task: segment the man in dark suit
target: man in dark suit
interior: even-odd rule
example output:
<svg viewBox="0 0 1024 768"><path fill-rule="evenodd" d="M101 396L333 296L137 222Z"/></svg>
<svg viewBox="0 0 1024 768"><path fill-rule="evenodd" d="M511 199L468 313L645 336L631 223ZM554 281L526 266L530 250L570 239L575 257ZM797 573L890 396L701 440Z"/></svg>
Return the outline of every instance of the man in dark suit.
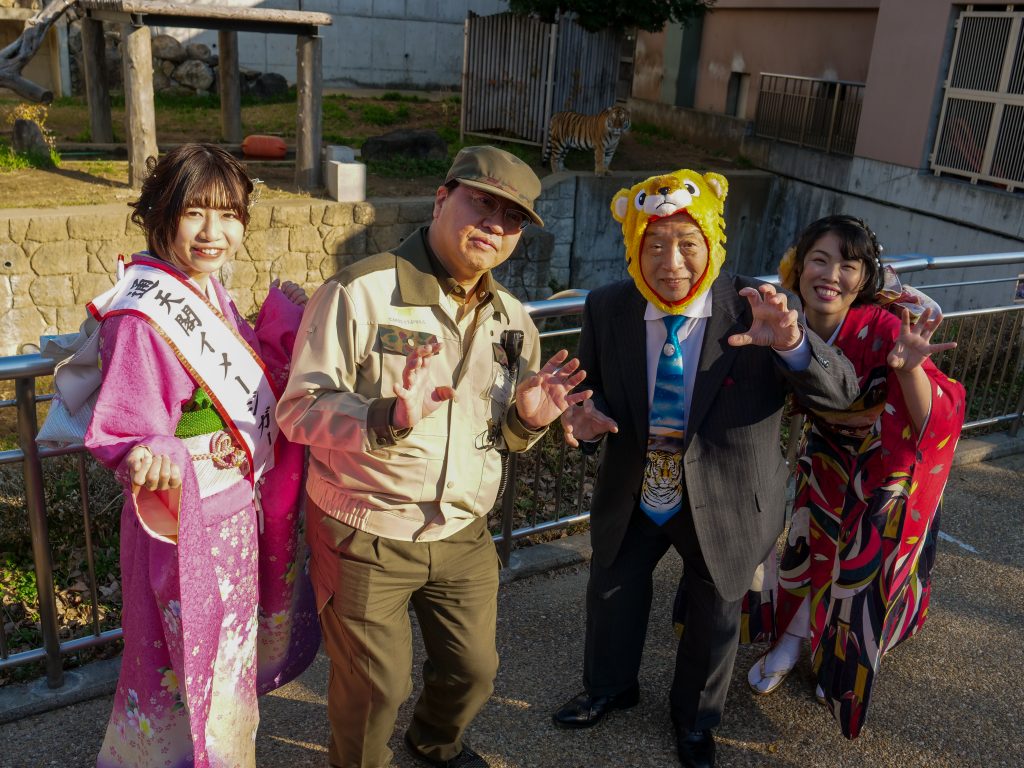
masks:
<svg viewBox="0 0 1024 768"><path fill-rule="evenodd" d="M594 397L562 416L567 442L593 451L606 438L591 509L592 560L588 592L583 691L552 715L556 726L585 729L598 723L609 711L634 706L639 698L638 674L652 597L652 570L671 546L683 557L688 609L670 694L670 710L680 758L684 766L714 766L713 729L720 721L735 658L742 597L782 529L787 468L780 450L780 422L785 397L792 391L806 404L820 409L843 409L857 396L856 376L848 361L803 326L782 293L751 279L718 274L725 257L722 211L728 183L721 175L679 171L650 179L616 195L611 210L622 224L630 279L589 293L578 354Z"/></svg>

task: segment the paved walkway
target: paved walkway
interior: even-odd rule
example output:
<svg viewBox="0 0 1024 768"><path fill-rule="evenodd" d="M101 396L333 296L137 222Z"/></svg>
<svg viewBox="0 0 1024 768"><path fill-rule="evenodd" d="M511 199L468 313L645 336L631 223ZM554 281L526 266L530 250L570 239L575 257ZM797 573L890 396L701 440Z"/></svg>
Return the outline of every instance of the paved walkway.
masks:
<svg viewBox="0 0 1024 768"><path fill-rule="evenodd" d="M813 701L806 663L771 697L754 697L743 679L759 648L741 647L723 723L719 731L719 766L884 767L1021 766L1020 712L1024 711L1024 643L1024 455L955 467L948 489L930 621L920 635L897 649L884 661L866 728L858 741L846 742L829 715ZM500 593L498 640L503 660L494 696L472 726L468 739L497 768L628 768L678 766L665 704L674 651L669 609L680 561L670 554L657 570L657 588L641 680L642 702L633 710L615 713L597 729L581 732L559 732L550 725L550 712L580 688L585 566L579 565L505 584ZM0 766L14 768L52 767L75 768L94 765L112 699L107 696L0 726ZM257 750L259 768L325 766L326 719L324 698L327 664L323 656L298 680L263 699ZM394 742L396 768L416 765L401 747L400 734L412 707L405 705Z"/></svg>

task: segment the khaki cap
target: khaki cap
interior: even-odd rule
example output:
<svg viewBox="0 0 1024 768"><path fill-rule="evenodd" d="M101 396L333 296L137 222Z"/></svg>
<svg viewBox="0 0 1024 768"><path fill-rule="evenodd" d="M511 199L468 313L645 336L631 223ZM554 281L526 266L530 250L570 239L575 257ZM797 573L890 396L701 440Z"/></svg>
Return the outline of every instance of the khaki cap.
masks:
<svg viewBox="0 0 1024 768"><path fill-rule="evenodd" d="M528 164L510 153L492 146L467 146L458 153L445 179L446 184L452 181L485 191L510 201L523 208L536 224L543 227L543 221L534 209L534 204L542 189L540 180Z"/></svg>

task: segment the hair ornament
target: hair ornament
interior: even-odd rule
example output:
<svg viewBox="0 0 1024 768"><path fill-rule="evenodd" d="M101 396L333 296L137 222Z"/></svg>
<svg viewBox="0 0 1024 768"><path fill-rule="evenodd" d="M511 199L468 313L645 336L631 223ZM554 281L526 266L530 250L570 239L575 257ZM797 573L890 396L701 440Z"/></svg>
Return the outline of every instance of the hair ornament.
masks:
<svg viewBox="0 0 1024 768"><path fill-rule="evenodd" d="M941 308L937 302L915 287L902 284L893 266L887 265L883 268L884 285L875 297L878 304L899 314L899 310L907 309L915 321L922 314L925 309L929 309L933 318L942 315Z"/></svg>
<svg viewBox="0 0 1024 768"><path fill-rule="evenodd" d="M797 291L796 260L796 247L792 246L786 251L781 260L778 267L778 273L781 286L791 291Z"/></svg>
<svg viewBox="0 0 1024 768"><path fill-rule="evenodd" d="M254 206L258 204L261 198L263 189L265 188L265 182L258 178L252 178L251 181L253 188L249 196L248 206L247 207L250 212Z"/></svg>

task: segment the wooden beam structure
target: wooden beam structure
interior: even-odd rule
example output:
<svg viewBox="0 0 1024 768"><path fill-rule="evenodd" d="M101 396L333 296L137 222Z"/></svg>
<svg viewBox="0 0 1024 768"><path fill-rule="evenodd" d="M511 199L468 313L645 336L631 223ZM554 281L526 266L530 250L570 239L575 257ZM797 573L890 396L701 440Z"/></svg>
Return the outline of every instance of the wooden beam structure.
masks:
<svg viewBox="0 0 1024 768"><path fill-rule="evenodd" d="M237 143L242 136L237 39L238 31L294 35L297 39L297 65L296 182L302 189L313 190L322 187L320 148L322 137L322 39L317 35L318 27L332 25L332 16L324 13L259 8L219 7L161 0L78 0L86 20L115 22L146 35L149 50L149 26L218 30L220 47L220 82L222 134L226 142ZM129 176L134 187L137 174L145 174L145 157L135 151L148 147L149 136L153 136L152 153L156 153L151 58L147 88L141 81L145 76L138 61L130 79L125 58L125 95L128 130L141 132L136 144L129 133ZM104 109L109 116L109 99L105 79L96 78L97 88L87 88L91 125L98 125L98 118L94 113Z"/></svg>
<svg viewBox="0 0 1024 768"><path fill-rule="evenodd" d="M81 22L82 55L87 103L89 110L91 141L95 143L112 143L114 139L112 128L110 95L107 86L105 51L105 42L101 21L84 17Z"/></svg>

